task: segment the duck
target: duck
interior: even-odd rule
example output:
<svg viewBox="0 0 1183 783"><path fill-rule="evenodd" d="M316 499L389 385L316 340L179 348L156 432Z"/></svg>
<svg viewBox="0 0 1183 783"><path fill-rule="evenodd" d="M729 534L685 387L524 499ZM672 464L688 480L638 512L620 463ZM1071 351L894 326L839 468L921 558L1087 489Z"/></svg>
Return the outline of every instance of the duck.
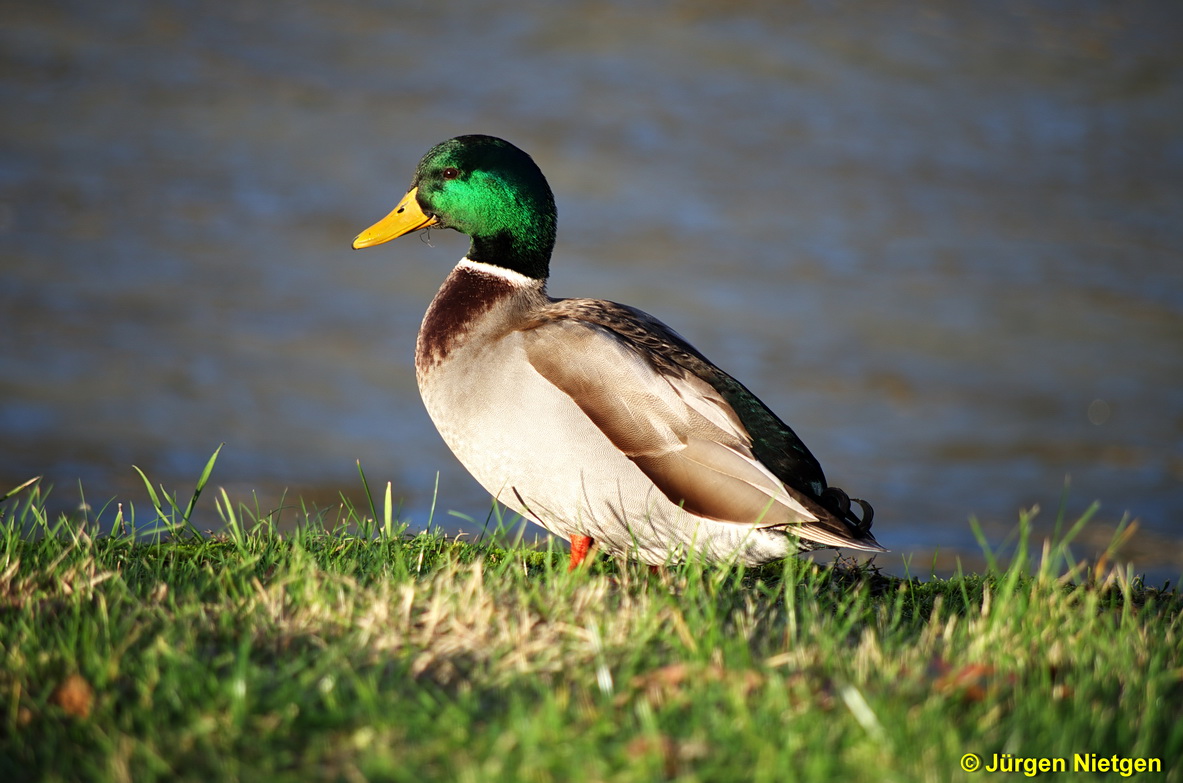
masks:
<svg viewBox="0 0 1183 783"><path fill-rule="evenodd" d="M436 145L417 163L407 192L388 215L356 236L353 249L369 248L427 228L453 229L470 237L469 250L448 275L426 311L416 340L415 369L422 400L441 437L469 473L500 503L570 543L569 570L575 570L597 552L658 567L678 564L696 556L709 563L761 565L820 547L885 552L871 533L873 506L827 483L821 465L795 432L751 392L663 322L635 307L599 299L553 298L546 292L557 223L556 203L546 178L530 155L507 141L488 135L462 135Z"/></svg>

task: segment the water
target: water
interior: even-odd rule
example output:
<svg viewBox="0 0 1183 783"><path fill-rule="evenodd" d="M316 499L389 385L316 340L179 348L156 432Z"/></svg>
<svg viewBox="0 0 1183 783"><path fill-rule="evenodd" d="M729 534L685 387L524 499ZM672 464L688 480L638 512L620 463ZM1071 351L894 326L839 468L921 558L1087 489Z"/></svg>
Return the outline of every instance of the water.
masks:
<svg viewBox="0 0 1183 783"><path fill-rule="evenodd" d="M78 481L95 508L114 495L148 507L131 464L184 495L217 444L227 443L213 478L236 498L273 506L282 494L331 504L341 490L356 496L358 459L374 486L391 481L411 523L426 524L439 471L437 522L458 523L449 510L483 521L489 501L440 443L416 396L411 358L421 312L466 243L448 231L355 254L348 241L396 203L418 158L435 142L468 131L504 136L533 154L553 184L561 215L552 293L627 301L660 316L757 393L804 437L835 483L876 502L878 538L923 574L934 557L976 553L967 518L977 516L997 543L1032 504L1050 525L1068 477L1067 514L1103 503L1087 546L1102 544L1123 514L1141 520L1129 554L1151 576L1178 577L1183 566L1183 56L1177 46L1183 13L1174 3L1072 5L867 4L858 15L811 4L604 3L566 4L285 4L193 4L166 2L12 4L0 40L0 486L43 473L62 503L76 503Z"/></svg>

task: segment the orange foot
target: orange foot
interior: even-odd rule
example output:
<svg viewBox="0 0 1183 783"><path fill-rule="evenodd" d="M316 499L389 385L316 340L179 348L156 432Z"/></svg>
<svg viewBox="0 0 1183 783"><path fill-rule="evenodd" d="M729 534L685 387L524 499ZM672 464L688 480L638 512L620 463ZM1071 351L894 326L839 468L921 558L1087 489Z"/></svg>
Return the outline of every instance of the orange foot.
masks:
<svg viewBox="0 0 1183 783"><path fill-rule="evenodd" d="M569 571L575 570L585 559L588 555L590 549L594 542L592 538L588 536L578 535L573 535L570 541L570 558Z"/></svg>

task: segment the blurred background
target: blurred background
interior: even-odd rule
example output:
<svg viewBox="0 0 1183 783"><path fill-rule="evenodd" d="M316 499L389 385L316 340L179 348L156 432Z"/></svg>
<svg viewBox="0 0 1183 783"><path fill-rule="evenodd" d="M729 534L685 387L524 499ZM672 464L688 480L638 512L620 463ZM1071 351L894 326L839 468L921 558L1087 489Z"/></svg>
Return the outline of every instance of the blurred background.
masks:
<svg viewBox="0 0 1183 783"><path fill-rule="evenodd" d="M458 133L499 134L533 154L554 187L561 221L550 292L625 301L661 317L754 391L801 434L835 483L874 502L887 570L924 575L975 562L974 516L996 546L1015 527L1020 511L1037 505L1043 527L1102 503L1077 554L1102 549L1123 516L1140 522L1124 553L1151 579L1178 578L1183 566L1183 6L1175 2L570 2L103 2L7 2L0 55L0 492L40 474L66 510L88 502L92 519L113 497L151 517L134 465L186 499L211 452L225 441L211 484L264 511L303 500L328 509L360 493L357 460L377 492L390 480L412 530L433 524L479 532L491 502L440 442L417 397L412 360L416 328L435 290L468 245L459 234L438 231L357 253L350 239L394 206L424 151ZM198 526L216 527L212 493L199 506Z"/></svg>

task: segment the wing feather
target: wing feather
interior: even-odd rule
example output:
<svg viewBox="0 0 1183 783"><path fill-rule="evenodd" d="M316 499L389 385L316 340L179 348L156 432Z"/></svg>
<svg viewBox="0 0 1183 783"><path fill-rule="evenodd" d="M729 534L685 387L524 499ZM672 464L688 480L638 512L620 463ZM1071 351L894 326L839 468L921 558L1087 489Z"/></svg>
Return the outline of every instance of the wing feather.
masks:
<svg viewBox="0 0 1183 783"><path fill-rule="evenodd" d="M717 367L665 324L637 309L603 300L556 299L521 330L529 360L537 372L567 394L617 448L636 464L666 497L695 514L722 522L785 529L816 545L884 551L869 532L869 517L860 520L845 509L832 510L822 499L825 495L847 496L828 485L820 465L797 435L743 385Z"/></svg>
<svg viewBox="0 0 1183 783"><path fill-rule="evenodd" d="M772 526L816 521L819 517L790 494L778 479L753 455L750 436L735 413L710 384L688 373L670 374L659 372L638 354L599 327L574 321L556 321L531 331L526 349L531 364L542 376L569 395L607 438L639 467L672 502L682 504L688 511L717 521Z"/></svg>

